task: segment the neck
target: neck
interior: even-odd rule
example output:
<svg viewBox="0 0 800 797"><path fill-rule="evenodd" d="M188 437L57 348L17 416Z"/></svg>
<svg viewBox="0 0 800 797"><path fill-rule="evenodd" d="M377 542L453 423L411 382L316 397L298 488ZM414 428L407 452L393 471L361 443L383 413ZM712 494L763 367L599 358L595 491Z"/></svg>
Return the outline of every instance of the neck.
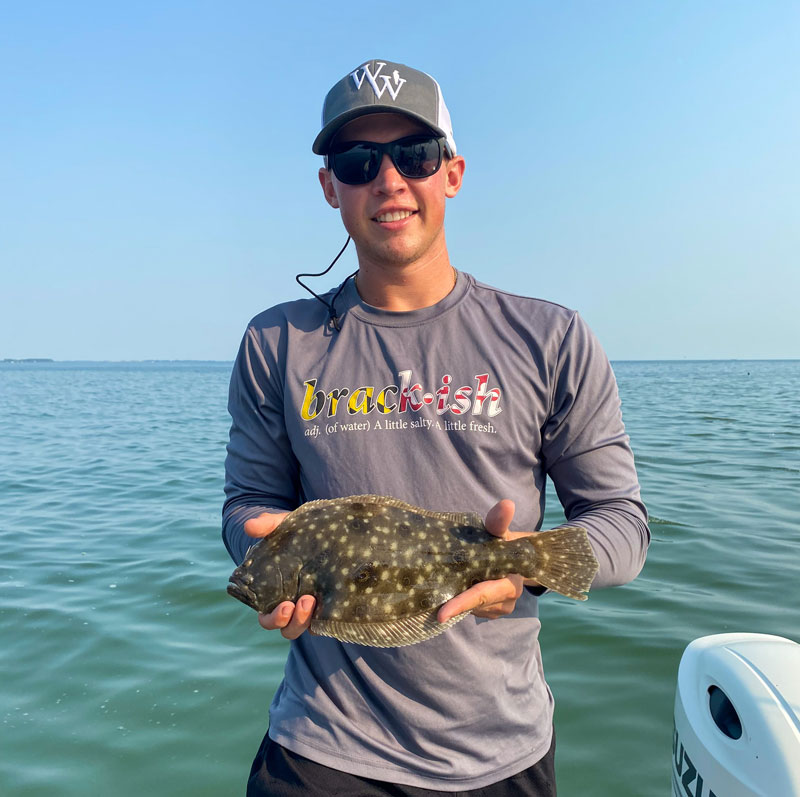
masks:
<svg viewBox="0 0 800 797"><path fill-rule="evenodd" d="M378 308L391 311L404 312L431 306L437 303L451 292L455 286L456 272L450 262L446 248L429 259L408 264L400 264L369 262L359 257L359 268L356 279L356 286L359 294L364 302Z"/></svg>

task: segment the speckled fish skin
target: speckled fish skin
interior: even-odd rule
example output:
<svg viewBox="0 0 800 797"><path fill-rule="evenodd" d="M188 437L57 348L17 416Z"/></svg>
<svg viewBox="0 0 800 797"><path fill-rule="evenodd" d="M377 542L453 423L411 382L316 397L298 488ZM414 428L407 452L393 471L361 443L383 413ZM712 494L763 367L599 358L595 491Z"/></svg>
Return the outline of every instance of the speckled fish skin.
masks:
<svg viewBox="0 0 800 797"><path fill-rule="evenodd" d="M506 542L487 532L480 515L432 512L386 496L365 495L308 502L287 516L274 531L249 549L242 564L231 574L228 593L257 610L267 614L283 601L294 601L306 593L317 598L310 631L359 644L386 647L414 644L444 631L464 617L466 613L440 624L436 619L439 606L476 583L518 573L573 599L584 600L598 567L584 528L566 527Z"/></svg>

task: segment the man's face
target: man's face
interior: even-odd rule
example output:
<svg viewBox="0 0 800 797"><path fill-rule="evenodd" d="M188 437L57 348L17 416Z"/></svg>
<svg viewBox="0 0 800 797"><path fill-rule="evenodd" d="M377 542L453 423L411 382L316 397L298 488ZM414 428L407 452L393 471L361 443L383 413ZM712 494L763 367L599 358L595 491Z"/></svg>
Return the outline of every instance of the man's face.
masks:
<svg viewBox="0 0 800 797"><path fill-rule="evenodd" d="M393 267L415 264L422 265L446 250L443 228L446 198L454 196L460 190L465 161L459 156L443 161L441 168L431 177L419 179L406 178L399 173L388 155L384 155L378 177L365 185L349 185L340 182L330 169L320 169L320 181L329 205L339 209L345 227L355 243L361 263ZM363 116L342 127L335 139L336 144L351 141L367 141L386 143L406 136L430 132L425 126L399 114L382 113Z"/></svg>

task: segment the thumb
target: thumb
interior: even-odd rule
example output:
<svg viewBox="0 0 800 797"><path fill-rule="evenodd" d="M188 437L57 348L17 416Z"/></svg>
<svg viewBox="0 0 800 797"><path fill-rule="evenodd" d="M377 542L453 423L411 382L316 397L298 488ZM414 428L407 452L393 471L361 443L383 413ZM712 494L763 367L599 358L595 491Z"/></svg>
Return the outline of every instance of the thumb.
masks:
<svg viewBox="0 0 800 797"><path fill-rule="evenodd" d="M509 499L503 499L493 506L487 514L485 521L485 528L493 535L504 539L508 539L508 531L514 515L515 509L515 505L513 501Z"/></svg>
<svg viewBox="0 0 800 797"><path fill-rule="evenodd" d="M244 528L245 533L249 536L258 538L262 538L272 533L289 513L285 512L280 512L276 513L263 513L259 516L245 521Z"/></svg>

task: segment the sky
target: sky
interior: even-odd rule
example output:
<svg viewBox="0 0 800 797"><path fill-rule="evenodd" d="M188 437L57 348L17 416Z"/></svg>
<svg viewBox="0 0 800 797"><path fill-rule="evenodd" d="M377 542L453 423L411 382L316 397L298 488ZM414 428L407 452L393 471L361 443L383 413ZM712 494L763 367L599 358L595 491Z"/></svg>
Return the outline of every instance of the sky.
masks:
<svg viewBox="0 0 800 797"><path fill-rule="evenodd" d="M800 358L800 2L761 0L449 2L430 4L139 0L135 3L30 1L2 4L0 23L0 358L47 357L62 360L233 359L248 320L266 307L302 295L293 275L326 268L346 238L337 213L325 203L316 177L321 160L311 152L326 90L368 58L406 63L437 77L452 115L458 150L467 159L464 187L447 206L446 232L451 262L484 283L576 308L596 332L611 359ZM318 286L331 288L357 267L353 247Z"/></svg>

